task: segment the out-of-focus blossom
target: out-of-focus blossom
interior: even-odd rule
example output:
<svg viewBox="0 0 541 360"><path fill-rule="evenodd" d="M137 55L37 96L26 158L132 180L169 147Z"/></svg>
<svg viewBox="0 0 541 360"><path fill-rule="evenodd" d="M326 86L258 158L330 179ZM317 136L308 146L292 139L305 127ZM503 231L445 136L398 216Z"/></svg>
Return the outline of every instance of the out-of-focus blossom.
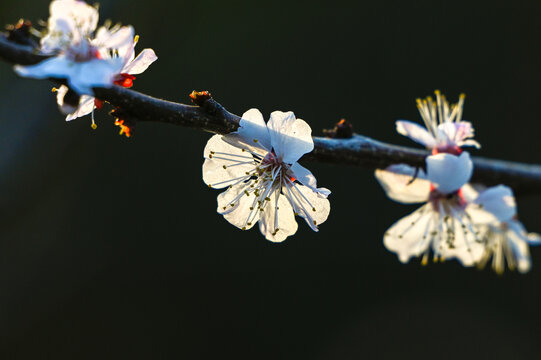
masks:
<svg viewBox="0 0 541 360"><path fill-rule="evenodd" d="M406 263L413 257L422 257L422 263L426 265L431 251L435 261L456 258L465 266L472 266L480 260L484 253L483 235L482 230L486 228L478 225L477 216L482 216L484 212L476 207L476 212L471 212L472 204L463 196L463 191L472 174L473 167L469 154L463 151L459 156L443 153L429 156L426 161L426 171L401 164L391 166L385 170L376 170L376 177L390 198L401 203L426 203L411 214L399 220L388 229L384 237L384 244L388 250L396 253L401 262Z"/></svg>
<svg viewBox="0 0 541 360"><path fill-rule="evenodd" d="M417 99L417 106L426 128L421 126L416 123L405 120L400 120L396 122L396 128L399 133L432 150L436 153L442 152L453 153L458 153L461 146L472 146L480 148L479 143L472 139L474 135L474 130L470 122L462 121L462 114L465 95L461 93L458 104L449 105L448 101L445 98L439 91L435 91L436 101L429 97L425 99Z"/></svg>
<svg viewBox="0 0 541 360"><path fill-rule="evenodd" d="M487 217L482 215L477 217L486 227L485 234L485 242L486 246L484 254L478 265L482 268L492 259L492 267L495 272L499 274L503 273L507 263L507 267L512 270L518 269L519 272L524 273L528 272L531 267L531 260L529 250L529 245L539 245L541 242L541 235L533 233L528 233L521 222L518 219L515 200L512 190L508 186L498 185L500 186L491 187L479 193L475 190L471 189L468 195L484 214L488 213L492 216Z"/></svg>

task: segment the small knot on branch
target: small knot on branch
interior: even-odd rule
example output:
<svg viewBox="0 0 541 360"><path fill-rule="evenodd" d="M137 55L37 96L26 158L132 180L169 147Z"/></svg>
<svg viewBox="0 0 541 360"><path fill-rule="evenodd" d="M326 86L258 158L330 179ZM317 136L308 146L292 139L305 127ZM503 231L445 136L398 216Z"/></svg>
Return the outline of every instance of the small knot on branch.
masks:
<svg viewBox="0 0 541 360"><path fill-rule="evenodd" d="M201 91L199 92L194 90L190 95L190 97L193 103L201 108L208 114L212 116L215 116L220 119L229 130L230 132L237 130L240 119L236 116L230 113L219 103L213 99L209 91Z"/></svg>
<svg viewBox="0 0 541 360"><path fill-rule="evenodd" d="M353 128L352 124L345 119L341 119L334 127L333 129L323 129L323 132L326 137L330 138L334 138L338 139L343 138L349 138L353 137Z"/></svg>
<svg viewBox="0 0 541 360"><path fill-rule="evenodd" d="M206 102L210 99L212 99L211 93L208 91L195 91L195 90L189 95L193 103L198 106L203 107Z"/></svg>
<svg viewBox="0 0 541 360"><path fill-rule="evenodd" d="M27 20L21 19L14 25L7 25L6 28L8 32L7 39L18 44L31 46L36 48L38 43L31 38L32 31L32 23Z"/></svg>
<svg viewBox="0 0 541 360"><path fill-rule="evenodd" d="M120 128L119 135L123 135L129 138L135 130L136 122L133 117L130 116L129 113L119 108L114 108L109 114L115 118L114 124Z"/></svg>

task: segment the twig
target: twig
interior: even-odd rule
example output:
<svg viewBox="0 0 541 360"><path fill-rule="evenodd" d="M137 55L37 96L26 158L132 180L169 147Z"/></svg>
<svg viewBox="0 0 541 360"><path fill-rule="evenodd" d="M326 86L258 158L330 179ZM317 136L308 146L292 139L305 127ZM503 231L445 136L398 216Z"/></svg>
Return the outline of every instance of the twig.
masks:
<svg viewBox="0 0 541 360"><path fill-rule="evenodd" d="M193 106L162 100L128 89L116 85L109 88L94 88L96 97L121 110L123 116L129 116L131 121L163 122L202 130L213 133L226 134L236 130L240 121L240 117L229 112L207 94L201 93L192 93L192 99L198 106ZM356 134L349 138L332 138L314 137L315 150L302 159L337 164L355 165L371 169L384 168L392 164L403 163L418 167L424 167L425 159L429 151L387 144ZM487 185L506 184L520 194L533 193L541 193L541 166L521 163L474 157L474 173L472 181ZM0 58L12 64L31 65L48 58L34 52L32 47L21 45L11 41L4 35L0 35Z"/></svg>

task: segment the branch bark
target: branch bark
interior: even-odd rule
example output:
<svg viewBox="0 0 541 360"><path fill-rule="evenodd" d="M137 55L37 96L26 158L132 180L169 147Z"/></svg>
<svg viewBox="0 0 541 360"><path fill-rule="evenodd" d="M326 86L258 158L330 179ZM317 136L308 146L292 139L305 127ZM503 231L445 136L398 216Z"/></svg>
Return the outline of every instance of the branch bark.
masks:
<svg viewBox="0 0 541 360"><path fill-rule="evenodd" d="M96 97L109 103L120 110L124 116L129 116L131 121L163 122L219 134L226 134L236 130L241 117L229 112L212 98L202 100L197 107L159 99L115 85L109 88L94 88ZM425 150L387 144L355 133L351 138L333 138L313 137L315 148L313 152L304 156L305 160L337 164L355 165L370 169L384 168L392 164L403 163L424 168L425 159L429 152ZM479 157L473 157L474 171L472 182L490 185L504 184L513 188L517 194L541 193L541 166ZM0 58L11 64L32 65L48 58L34 52L32 47L11 42L6 35L0 35Z"/></svg>

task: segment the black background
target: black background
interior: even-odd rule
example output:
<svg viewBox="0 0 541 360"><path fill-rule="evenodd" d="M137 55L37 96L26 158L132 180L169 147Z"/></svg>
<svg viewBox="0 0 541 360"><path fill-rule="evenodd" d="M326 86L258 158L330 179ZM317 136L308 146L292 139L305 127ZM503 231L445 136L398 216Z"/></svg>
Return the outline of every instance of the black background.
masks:
<svg viewBox="0 0 541 360"><path fill-rule="evenodd" d="M199 359L220 358L283 359L426 359L529 359L541 357L541 252L533 248L533 269L527 276L509 272L500 277L487 270L465 269L453 261L422 267L417 260L403 266L381 243L385 229L415 208L391 202L377 185L370 170L328 164L304 163L317 176L319 184L332 190L330 217L317 234L300 221L298 233L281 244L268 243L256 230L240 232L215 212L217 191L208 189L201 180L202 151L210 134L163 124L140 123L131 139L120 137L105 111L98 112L98 130L91 131L89 117L66 123L57 110L50 83L18 78L6 63L0 65L0 349L4 359ZM136 90L188 104L191 90L210 90L216 99L237 115L256 106L267 116L273 110L293 110L298 117L307 120L316 135L344 116L354 124L357 132L392 143L414 145L394 132L395 119L419 120L414 100L440 88L453 102L461 91L467 94L464 117L473 122L483 148L474 154L526 162L540 162L541 3L537 1L296 1L103 1L100 16L133 25L141 38L138 48L153 47L160 59L136 80ZM0 23L13 23L20 17L46 20L49 1L1 1ZM521 218L530 230L541 231L538 195L519 199Z"/></svg>

